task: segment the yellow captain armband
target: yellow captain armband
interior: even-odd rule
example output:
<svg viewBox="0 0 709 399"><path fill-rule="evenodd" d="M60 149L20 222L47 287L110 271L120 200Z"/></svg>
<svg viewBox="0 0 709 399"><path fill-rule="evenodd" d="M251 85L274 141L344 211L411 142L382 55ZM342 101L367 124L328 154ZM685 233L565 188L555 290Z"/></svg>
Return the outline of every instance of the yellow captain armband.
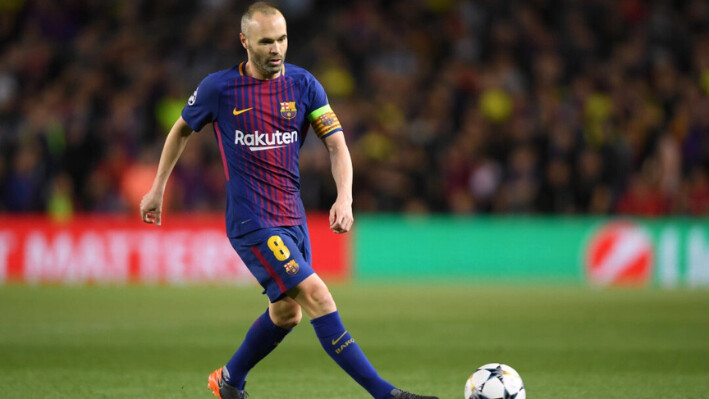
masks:
<svg viewBox="0 0 709 399"><path fill-rule="evenodd" d="M327 104L317 109L308 115L308 119L311 123L316 134L321 139L334 132L342 129L340 122L335 114L332 110L329 104Z"/></svg>

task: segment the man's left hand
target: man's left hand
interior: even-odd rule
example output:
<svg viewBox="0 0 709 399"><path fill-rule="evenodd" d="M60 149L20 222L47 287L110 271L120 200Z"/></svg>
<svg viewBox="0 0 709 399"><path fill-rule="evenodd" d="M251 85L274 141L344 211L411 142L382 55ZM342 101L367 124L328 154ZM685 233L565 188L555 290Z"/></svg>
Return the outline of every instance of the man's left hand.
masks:
<svg viewBox="0 0 709 399"><path fill-rule="evenodd" d="M331 208L329 215L330 229L337 234L347 233L351 228L353 223L353 214L351 205L343 201L336 201Z"/></svg>

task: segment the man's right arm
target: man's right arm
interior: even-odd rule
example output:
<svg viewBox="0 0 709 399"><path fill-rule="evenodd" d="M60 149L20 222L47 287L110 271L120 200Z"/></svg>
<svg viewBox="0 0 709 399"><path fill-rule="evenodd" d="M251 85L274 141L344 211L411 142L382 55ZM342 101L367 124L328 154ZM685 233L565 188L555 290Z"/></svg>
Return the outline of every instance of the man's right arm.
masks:
<svg viewBox="0 0 709 399"><path fill-rule="evenodd" d="M158 170L151 189L143 198L140 205L141 217L144 222L151 224L161 225L161 216L163 197L168 179L181 154L184 149L189 138L193 131L191 127L180 116L173 126L168 135L160 158Z"/></svg>

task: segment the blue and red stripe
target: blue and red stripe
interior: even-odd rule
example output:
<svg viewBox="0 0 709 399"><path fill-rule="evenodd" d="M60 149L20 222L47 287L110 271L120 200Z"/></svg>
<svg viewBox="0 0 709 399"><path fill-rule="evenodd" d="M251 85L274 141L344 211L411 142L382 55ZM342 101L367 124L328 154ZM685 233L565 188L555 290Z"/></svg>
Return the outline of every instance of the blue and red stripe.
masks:
<svg viewBox="0 0 709 399"><path fill-rule="evenodd" d="M269 215L273 214L273 203L267 199L273 198L274 192L271 180L271 175L267 160L270 151L260 151L254 154L259 163L259 168L263 180L266 184L262 185L263 189L259 194L260 194L262 201L262 208L267 212L266 218L269 218ZM255 85L255 101L259 113L262 113L262 117L258 119L260 123L257 126L257 130L263 134L267 132L265 123L268 116L263 100L268 94L263 92L266 87L267 89L268 81L259 81L257 85Z"/></svg>
<svg viewBox="0 0 709 399"><path fill-rule="evenodd" d="M293 178L297 180L299 177L299 170L298 166L299 152L300 148L303 144L309 127L306 124L305 128L300 128L301 135L299 145L289 149L287 169L296 174ZM296 85L292 78L290 78L289 83L286 88L289 98L298 99L301 94L299 90L296 93ZM295 212L298 207L298 197L291 195L289 208ZM308 120L303 113L303 120ZM305 112L305 110L301 110L300 112Z"/></svg>
<svg viewBox="0 0 709 399"><path fill-rule="evenodd" d="M252 252L256 257L265 269L269 275L277 284L282 295L284 293L288 290L287 289L285 284L281 278L263 255L256 246L252 246L251 249Z"/></svg>
<svg viewBox="0 0 709 399"><path fill-rule="evenodd" d="M214 125L214 132L216 136L222 160L225 176L227 181L230 181L230 177L228 167L226 156L222 140L222 134L220 130L217 122L214 122L213 127Z"/></svg>
<svg viewBox="0 0 709 399"><path fill-rule="evenodd" d="M232 78L225 106L221 112L230 114L231 121L224 120L214 121L214 126L220 153L234 208L232 212L243 215L241 220L246 220L251 214L260 227L271 227L303 223L305 217L300 200L298 183L299 179L298 161L300 148L309 128L306 116L307 99L298 97L302 94L298 78L285 75L271 80L259 80L243 75L244 67L242 63L238 69L240 73ZM269 135L277 131L284 133L297 132L299 141L279 148L257 151L252 151L249 145L238 145L234 143L234 136L237 129L247 135L256 134ZM295 102L297 115L294 119L284 119L281 114L281 102ZM251 110L232 117L232 109L243 110L251 108Z"/></svg>
<svg viewBox="0 0 709 399"><path fill-rule="evenodd" d="M278 120L280 119L280 100L288 101L279 95L284 91L281 89L286 79L283 75L282 77L271 82L271 90L272 94L271 107L271 115L272 131L279 130ZM287 210L284 205L286 192L282 189L278 193L275 204L277 205L277 215L284 215ZM289 150L285 147L273 152L272 161L275 164L276 168L278 164L283 164L282 161L284 154ZM285 189L288 185L287 177L283 174L277 175L274 174L274 183ZM283 129L283 131L287 131L289 129Z"/></svg>

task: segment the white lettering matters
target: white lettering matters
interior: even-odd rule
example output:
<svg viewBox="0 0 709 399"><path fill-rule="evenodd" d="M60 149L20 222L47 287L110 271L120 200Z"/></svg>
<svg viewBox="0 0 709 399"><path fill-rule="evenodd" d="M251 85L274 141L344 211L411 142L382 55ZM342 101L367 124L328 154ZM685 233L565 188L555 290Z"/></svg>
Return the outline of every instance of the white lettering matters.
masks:
<svg viewBox="0 0 709 399"><path fill-rule="evenodd" d="M128 230L86 231L76 235L64 230L52 235L42 231L31 231L22 246L24 279L31 283L55 282L70 283L123 283L133 280L145 283L183 283L197 281L222 281L226 279L242 283L254 281L248 270L224 237L220 230L178 230L163 232L142 232L137 234ZM6 267L2 267L6 257L5 252L11 252L13 241L0 234L0 282Z"/></svg>

